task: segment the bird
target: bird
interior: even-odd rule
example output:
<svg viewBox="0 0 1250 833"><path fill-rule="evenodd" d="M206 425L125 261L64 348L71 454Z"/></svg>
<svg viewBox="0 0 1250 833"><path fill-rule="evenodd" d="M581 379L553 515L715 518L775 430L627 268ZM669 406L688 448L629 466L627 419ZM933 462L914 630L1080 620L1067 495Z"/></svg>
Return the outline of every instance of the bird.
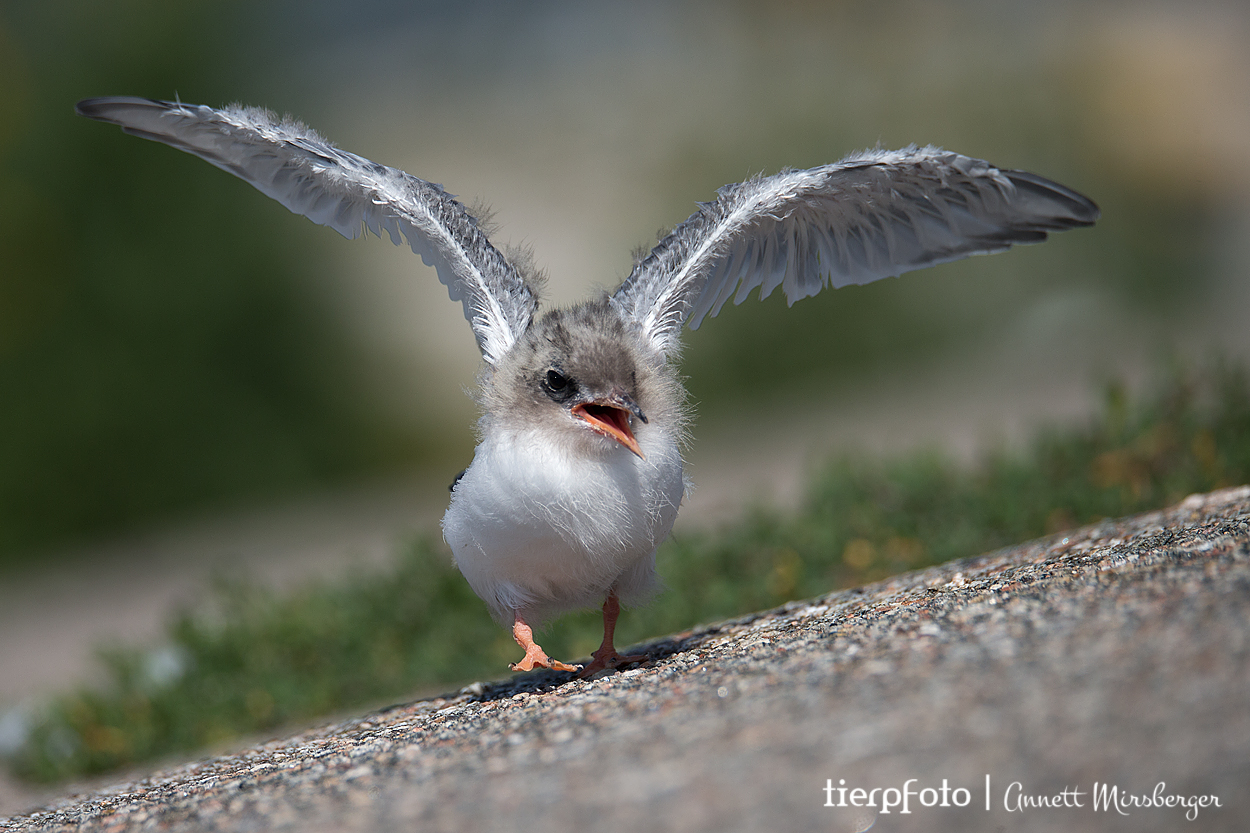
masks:
<svg viewBox="0 0 1250 833"><path fill-rule="evenodd" d="M80 100L76 113L190 153L244 180L293 211L353 239L369 233L411 246L460 304L483 357L476 394L480 412L473 462L455 481L441 528L461 574L524 653L512 670L546 668L589 677L646 661L646 654L622 655L614 645L621 605L642 605L658 590L655 550L670 533L688 486L682 458L689 425L687 396L678 372L683 327L696 330L732 297L737 305L754 292L763 300L780 287L789 305L826 289L865 283L953 260L1045 240L1049 233L1092 225L1101 213L1093 200L1044 177L930 146L866 150L818 167L761 175L722 188L636 260L620 286L574 305L541 309L534 271L526 258L494 247L483 222L442 186L340 149L298 121L252 106L213 107L127 96ZM604 640L584 666L554 660L536 643L534 631L559 614L602 605Z"/></svg>

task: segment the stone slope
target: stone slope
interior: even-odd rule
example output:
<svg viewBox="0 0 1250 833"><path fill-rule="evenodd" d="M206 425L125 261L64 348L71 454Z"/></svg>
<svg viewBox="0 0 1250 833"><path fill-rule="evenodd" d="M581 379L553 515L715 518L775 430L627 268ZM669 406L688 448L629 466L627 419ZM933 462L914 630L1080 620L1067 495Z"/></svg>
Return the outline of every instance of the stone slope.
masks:
<svg viewBox="0 0 1250 833"><path fill-rule="evenodd" d="M1190 498L1173 508L1087 528L685 633L651 645L653 664L588 682L544 672L470 687L456 695L404 705L228 756L205 760L89 794L70 796L33 813L0 820L0 829L52 831L229 830L710 830L993 830L1236 830L1250 802L1250 486ZM1096 785L1113 785L1123 806L1097 805Z"/></svg>

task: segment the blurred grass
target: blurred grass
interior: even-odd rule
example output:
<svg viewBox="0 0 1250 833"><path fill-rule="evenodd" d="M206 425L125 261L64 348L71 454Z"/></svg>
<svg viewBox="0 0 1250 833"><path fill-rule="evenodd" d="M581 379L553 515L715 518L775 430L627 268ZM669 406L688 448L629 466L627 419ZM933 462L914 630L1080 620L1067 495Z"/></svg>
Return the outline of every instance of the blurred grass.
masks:
<svg viewBox="0 0 1250 833"><path fill-rule="evenodd" d="M960 557L976 554L1092 521L1166 506L1189 494L1250 481L1250 378L1243 367L1217 362L1204 370L1172 371L1150 393L1133 401L1122 386L1109 385L1101 412L1085 425L1044 430L1022 452L995 451L972 468L958 466L938 452L920 452L891 460L845 457L833 460L811 485L803 505L790 513L758 510L735 525L671 540L660 549L660 571L670 587L650 608L624 617L618 633L620 645ZM97 772L216 744L346 709L374 706L467 681L500 676L519 651L456 572L444 548L421 540L405 550L392 571L351 577L281 597L238 581L219 585L213 610L185 614L170 626L167 645L154 651L118 647L102 655L112 681L105 687L68 693L48 705L9 764L25 779L48 781ZM599 617L590 612L563 619L542 641L552 655L568 659L589 654L601 637Z"/></svg>

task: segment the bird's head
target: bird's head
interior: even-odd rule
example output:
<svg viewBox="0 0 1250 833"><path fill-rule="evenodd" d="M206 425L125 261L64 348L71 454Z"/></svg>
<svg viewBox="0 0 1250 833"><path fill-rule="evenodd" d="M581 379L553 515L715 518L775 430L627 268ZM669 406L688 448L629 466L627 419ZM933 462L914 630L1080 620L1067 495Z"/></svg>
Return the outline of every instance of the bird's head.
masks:
<svg viewBox="0 0 1250 833"><path fill-rule="evenodd" d="M566 367L578 362L566 361L577 356L552 356L544 372L540 368L537 377L537 388L557 407L546 409L555 416L565 412L576 421L574 425L586 428L623 446L641 458L645 457L635 437L633 427L635 420L645 424L648 420L646 414L638 404L632 391L636 384L630 384L614 374L603 373L597 368L582 364L582 371L576 375ZM535 378L531 377L528 382L533 385Z"/></svg>
<svg viewBox="0 0 1250 833"><path fill-rule="evenodd" d="M634 335L605 300L552 311L540 316L484 383L486 421L516 429L538 431L593 453L623 448L645 459L637 434L658 418L661 429L680 430L681 389L661 357L649 355Z"/></svg>

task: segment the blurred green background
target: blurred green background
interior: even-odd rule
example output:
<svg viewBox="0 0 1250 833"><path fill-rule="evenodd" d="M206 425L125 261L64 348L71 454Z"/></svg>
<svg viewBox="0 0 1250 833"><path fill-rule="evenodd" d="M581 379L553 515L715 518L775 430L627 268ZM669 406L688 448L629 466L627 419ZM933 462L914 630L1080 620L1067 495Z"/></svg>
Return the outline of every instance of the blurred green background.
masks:
<svg viewBox="0 0 1250 833"><path fill-rule="evenodd" d="M471 455L473 406L462 394L478 361L470 334L428 269L409 253L375 241L351 243L300 219L203 162L73 116L79 97L125 93L217 104L238 100L296 114L341 145L492 204L501 240L533 245L557 302L575 299L590 285L610 286L628 272L630 251L683 218L718 186L758 172L826 163L862 146L931 143L1048 175L1096 198L1105 214L1097 230L1062 236L1047 245L819 297L787 311L781 298L729 310L690 339L685 369L704 420L772 404L811 409L860 383L966 364L976 374L993 353L998 372L1088 378L1134 368L1156 347L1245 350L1246 338L1229 307L1244 300L1247 161L1238 151L1247 126L1246 15L1222 4L1157 4L1129 15L1118 3L530 3L67 2L5 3L0 19L0 523L0 571L185 512L239 506L420 469L453 474Z"/></svg>

